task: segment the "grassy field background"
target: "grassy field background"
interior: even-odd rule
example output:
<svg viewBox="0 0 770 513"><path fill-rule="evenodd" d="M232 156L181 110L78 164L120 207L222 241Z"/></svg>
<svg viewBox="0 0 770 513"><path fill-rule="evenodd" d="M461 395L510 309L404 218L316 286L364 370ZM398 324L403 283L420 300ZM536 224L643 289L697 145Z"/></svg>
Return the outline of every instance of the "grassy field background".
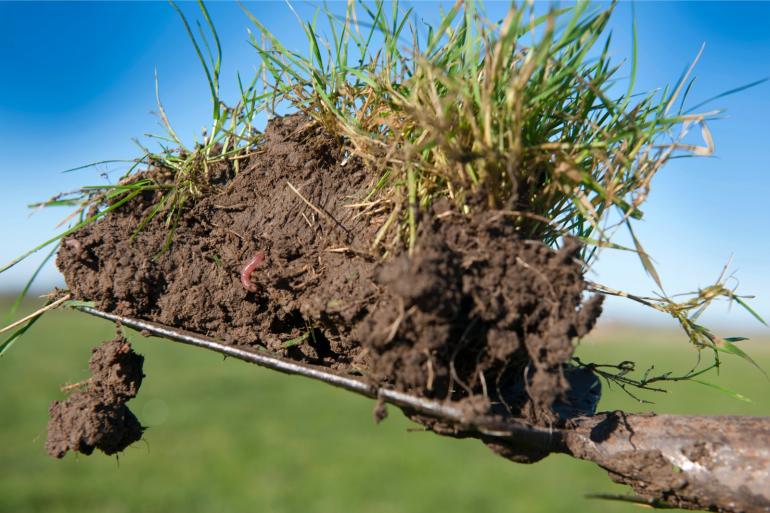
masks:
<svg viewBox="0 0 770 513"><path fill-rule="evenodd" d="M232 512L410 512L441 513L479 511L509 512L638 511L634 505L585 498L586 493L626 493L625 488L612 484L600 468L562 456L552 456L534 466L517 465L495 456L479 442L446 439L428 433L407 431L413 426L391 407L389 419L377 426L372 420L372 402L301 378L285 376L199 350L128 333L137 350L146 356L146 381L131 407L148 428L145 439L117 458L100 455L52 460L43 451L48 402L62 396L58 386L86 378L90 347L113 336L113 325L72 311L50 313L0 361L0 512L94 512L111 513L137 511ZM639 405L617 390L606 390L601 408L685 413L770 415L770 382L745 362L731 358L716 381L754 399L746 404L701 385L686 383L672 385L669 395L645 395L657 404ZM637 358L642 365L657 357L656 368L687 369L695 356L678 333L610 326L583 342L578 353L585 358L612 361ZM770 369L770 339L761 337L744 345L763 368Z"/></svg>

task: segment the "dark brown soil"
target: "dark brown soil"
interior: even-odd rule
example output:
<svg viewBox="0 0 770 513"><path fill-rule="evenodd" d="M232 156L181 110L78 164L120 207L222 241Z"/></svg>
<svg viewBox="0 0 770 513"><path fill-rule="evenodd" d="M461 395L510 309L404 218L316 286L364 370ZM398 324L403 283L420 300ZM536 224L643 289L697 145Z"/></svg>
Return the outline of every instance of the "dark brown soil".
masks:
<svg viewBox="0 0 770 513"><path fill-rule="evenodd" d="M473 403L475 408L504 412L546 425L559 421L552 406L570 388L564 373L572 354L574 339L588 333L600 313L602 300L595 296L584 301L585 284L577 257L578 245L568 240L560 251L517 237L514 220L503 212L485 212L475 216L462 215L445 205L434 207L411 257L404 253L390 254L384 259L369 248L385 218L361 214L354 204L363 200L378 177L354 158L347 159L342 145L300 115L271 120L258 151L242 162L239 174L227 163L212 172L212 189L183 214L169 251L159 254L169 229L157 217L131 241L130 236L158 199L150 193L65 239L56 261L76 299L94 300L100 309L183 328L244 346L260 346L288 357L365 375L375 382L420 395ZM262 250L266 259L243 284L240 271Z"/></svg>
<svg viewBox="0 0 770 513"><path fill-rule="evenodd" d="M93 376L83 384L85 388L72 394L65 400L53 402L49 409L48 439L45 447L51 456L61 458L69 451L90 455L96 447L108 455L119 452L142 437L143 428L125 403L136 395L144 377L142 371L143 357L134 352L127 340L119 335L116 339L106 342L94 349L88 366Z"/></svg>
<svg viewBox="0 0 770 513"><path fill-rule="evenodd" d="M377 382L389 383L403 390L440 398L458 400L470 397L482 397L507 409L510 414L548 425L556 421L550 406L568 389L563 367L571 358L574 338L583 336L590 330L600 311L601 298L597 296L582 305L583 282L580 269L575 263L579 246L570 241L557 253L539 242L517 240L513 227L498 213L489 213L472 219L448 211L438 214L431 226L421 235L419 249L410 257L404 254L380 266L375 276L384 294L354 331L354 338L363 342L370 357L367 369Z"/></svg>

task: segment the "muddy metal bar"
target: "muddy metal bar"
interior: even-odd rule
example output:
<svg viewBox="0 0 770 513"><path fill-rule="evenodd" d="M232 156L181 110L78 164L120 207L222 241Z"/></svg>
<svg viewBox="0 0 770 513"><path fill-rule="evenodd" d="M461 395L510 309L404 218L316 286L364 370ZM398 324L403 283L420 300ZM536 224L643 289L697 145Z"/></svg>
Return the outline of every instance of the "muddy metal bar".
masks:
<svg viewBox="0 0 770 513"><path fill-rule="evenodd" d="M159 337L206 349L287 374L304 376L316 380L374 399L380 399L387 403L433 417L450 421L469 431L476 431L486 437L508 439L515 437L519 443L525 441L550 452L555 450L557 431L529 426L524 423L513 422L497 423L480 423L475 419L468 419L459 408L448 404L407 394L387 388L379 388L356 377L346 376L325 368L302 363L261 352L240 348L220 342L208 337L146 321L109 313L90 307L77 307L81 311Z"/></svg>
<svg viewBox="0 0 770 513"><path fill-rule="evenodd" d="M454 432L441 433L449 436L478 438L485 442L511 448L511 458L519 461L522 454L535 457L524 461L535 461L551 453L563 453L598 464L607 471L614 481L631 486L638 495L632 499L652 506L744 513L758 512L770 513L770 418L731 416L716 417L639 414L611 412L573 419L565 428L549 430L528 425L515 419L499 420L487 417L469 418L456 406L375 386L357 377L342 375L329 369L300 363L265 353L234 347L203 336L149 322L108 313L89 307L78 307L82 311L152 335L203 348L284 373L308 377L374 399L378 399L409 411L448 421L457 428Z"/></svg>

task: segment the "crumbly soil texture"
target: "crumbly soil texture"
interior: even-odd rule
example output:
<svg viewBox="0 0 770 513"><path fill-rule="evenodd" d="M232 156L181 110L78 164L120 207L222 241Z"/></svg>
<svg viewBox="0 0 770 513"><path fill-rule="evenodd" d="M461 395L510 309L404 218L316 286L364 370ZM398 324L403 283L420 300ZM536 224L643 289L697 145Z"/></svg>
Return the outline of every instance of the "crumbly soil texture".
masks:
<svg viewBox="0 0 770 513"><path fill-rule="evenodd" d="M208 170L209 189L186 210L178 221L170 249L162 251L170 229L160 214L137 232L159 200L159 193L149 192L64 239L56 262L75 298L95 302L99 310L149 320L214 337L234 345L263 349L297 360L364 376L374 383L424 397L463 402L481 411L516 416L542 426L560 422L555 405L563 401L571 385L566 377L575 339L588 333L601 311L601 297L588 296L578 255L579 244L568 240L558 251L516 235L515 219L503 212L485 210L467 216L440 202L422 215L417 242L412 253L392 251L384 256L370 248L389 212L361 207L379 177L371 168L347 154L343 144L303 116L295 115L271 120L257 149L237 165L226 161ZM152 167L141 176L163 181L163 171Z"/></svg>
<svg viewBox="0 0 770 513"><path fill-rule="evenodd" d="M64 400L52 402L49 410L48 437L45 448L52 457L61 458L69 451L90 455L97 448L108 455L116 454L141 438L144 429L125 403L136 395L143 379L143 357L135 352L127 340L119 335L114 340L108 341L93 349L89 367L92 375L89 379L74 386L77 390Z"/></svg>

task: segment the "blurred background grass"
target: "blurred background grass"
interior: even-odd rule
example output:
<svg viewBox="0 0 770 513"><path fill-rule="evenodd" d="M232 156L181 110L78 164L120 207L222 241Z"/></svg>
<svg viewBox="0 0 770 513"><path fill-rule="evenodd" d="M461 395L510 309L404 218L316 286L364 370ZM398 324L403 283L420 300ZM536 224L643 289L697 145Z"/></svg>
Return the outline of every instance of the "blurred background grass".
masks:
<svg viewBox="0 0 770 513"><path fill-rule="evenodd" d="M89 457L68 456L62 462L48 458L43 448L49 401L62 397L58 386L86 378L90 347L113 336L114 325L65 310L48 315L0 361L0 462L3 470L0 485L0 512L127 512L131 511L240 512L449 512L483 511L508 512L637 511L635 505L586 499L586 493L627 493L625 488L612 484L604 471L590 464L555 455L535 465L517 465L495 456L478 441L442 438L429 433L407 431L413 426L393 407L386 421L376 426L372 420L372 402L302 378L285 376L200 350L128 333L137 350L146 356L145 379L140 395L130 405L148 429L143 440L116 458L100 454ZM669 394L645 394L657 404L640 405L618 390L606 390L601 408L708 414L770 414L770 384L759 372L733 357L714 381L754 399L748 404L692 382L674 384ZM577 354L590 361L637 360L642 368L655 358L656 368L686 370L695 359L680 333L609 325L582 343ZM763 368L770 369L770 339L760 337L744 346Z"/></svg>

